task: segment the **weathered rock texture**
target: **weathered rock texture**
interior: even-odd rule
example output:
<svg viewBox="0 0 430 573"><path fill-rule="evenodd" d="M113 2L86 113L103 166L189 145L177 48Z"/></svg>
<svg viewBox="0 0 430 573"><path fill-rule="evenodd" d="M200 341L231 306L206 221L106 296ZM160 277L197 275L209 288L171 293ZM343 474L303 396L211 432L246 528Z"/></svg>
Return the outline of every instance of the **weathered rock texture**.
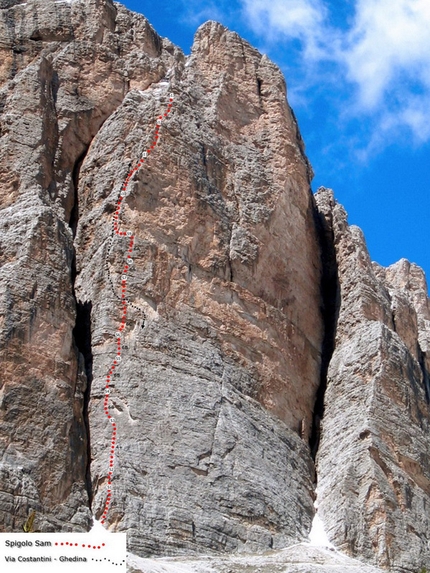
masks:
<svg viewBox="0 0 430 573"><path fill-rule="evenodd" d="M386 269L370 261L362 233L359 228L347 225L346 214L342 206L336 203L330 190L320 189L315 197L326 231L332 234L338 277L337 307L338 311L334 351L329 365L321 441L317 456L319 513L324 521L329 538L339 549L396 571L417 571L430 564L429 534L430 530L430 491L429 372L430 308L425 278L421 269L404 259Z"/></svg>
<svg viewBox="0 0 430 573"><path fill-rule="evenodd" d="M0 0L0 357L0 531L20 530L31 508L37 511L36 527L41 530L89 529L92 514L99 518L106 499L111 428L103 411L105 378L116 351L115 333L122 317L118 297L127 241L111 237L112 214L124 178L150 143L155 122L174 93L173 109L161 127L158 146L130 183L121 214L121 225L136 236L127 292L135 307L129 306L121 362L113 378L110 402L119 427L108 528L128 532L130 550L140 555L215 552L253 552L284 547L307 537L314 512L314 466L311 453L317 450L319 510L332 540L342 549L369 562L404 572L428 565L429 503L429 301L422 271L404 261L386 270L371 263L359 230L347 225L345 213L327 190L317 193L318 211L310 191L311 172L294 116L286 100L286 84L278 68L234 33L211 21L198 29L190 57L157 34L145 19L108 0L61 2Z"/></svg>
<svg viewBox="0 0 430 573"><path fill-rule="evenodd" d="M106 497L109 429L102 406L105 377L116 348L115 334L121 314L106 273L106 260L118 293L126 241L115 239L112 251L108 251L112 208L130 161L137 161L148 144L155 120L164 109L170 91L175 95L174 108L161 132L161 143L133 182L121 222L135 234L134 263L126 292L148 317L143 329L138 311L131 315L122 341L126 346L112 398L119 427L120 450L117 456L110 521L113 527L128 530L130 543L139 553L169 553L179 550L252 550L275 547L306 534L312 517L312 463L306 443L298 435L299 426L310 430L313 405L319 377L322 324L319 287L320 264L309 185L308 168L285 95L285 83L278 69L244 41L218 24L210 22L198 30L190 60L180 59L167 73L168 79L140 91L132 90L98 132L81 167L78 192L80 209L77 237L77 298L92 304L92 344L94 374L90 412L93 463L94 511L98 516Z"/></svg>
<svg viewBox="0 0 430 573"><path fill-rule="evenodd" d="M123 224L136 235L133 271L129 280L128 295L147 315L143 328L141 313L131 309L125 334L123 360L111 394L119 435L109 527L129 532L130 547L140 554L205 550L255 550L279 546L307 536L313 514L313 465L307 444L319 374L323 326L320 311L320 259L309 184L310 172L295 120L286 100L286 85L278 68L237 36L214 22L199 29L189 61L169 41L159 38L145 19L109 2L30 2L1 9L3 46L2 97L2 359L7 376L2 385L3 449L1 504L3 529L19 529L30 507L37 509L39 529L88 527L89 504L98 517L106 496L110 431L102 407L102 391L115 348L120 309L108 277L108 267L116 289L125 250L119 239L110 247L111 217L117 193L130 164L141 158L156 119L172 91L176 101L155 153L135 178L123 215Z"/></svg>
<svg viewBox="0 0 430 573"><path fill-rule="evenodd" d="M21 6L15 1L0 4L0 95L1 235L0 260L1 267L0 306L1 343L1 405L0 530L20 529L30 507L36 509L40 530L76 528L87 529L90 523L88 468L88 438L84 413L85 392L90 371L88 359L86 368L76 344L88 356L88 305L80 309L80 321L73 337L77 311L73 285L75 253L73 237L78 215L77 183L80 165L94 136L132 88L144 89L153 81L159 79L178 56L178 51L167 41L162 42L146 21L109 2L93 0L84 2L29 2Z"/></svg>

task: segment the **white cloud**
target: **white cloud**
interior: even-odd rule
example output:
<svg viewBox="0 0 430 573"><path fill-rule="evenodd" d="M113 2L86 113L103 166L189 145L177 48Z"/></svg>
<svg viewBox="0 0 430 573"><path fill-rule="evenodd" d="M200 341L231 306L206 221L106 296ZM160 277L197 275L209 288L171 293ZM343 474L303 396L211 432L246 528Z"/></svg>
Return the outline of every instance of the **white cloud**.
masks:
<svg viewBox="0 0 430 573"><path fill-rule="evenodd" d="M307 58L316 58L320 56L320 49L321 39L318 34L324 29L324 20L326 16L326 9L321 0L273 0L269 2L265 0L243 0L245 12L253 29L258 33L268 35L270 41L277 41L285 37L298 39L302 41Z"/></svg>
<svg viewBox="0 0 430 573"><path fill-rule="evenodd" d="M326 82L333 92L343 90L348 97L347 108L351 115L363 114L374 116L378 121L377 127L381 132L376 139L380 139L389 134L397 136L400 129L408 128L418 142L430 139L430 0L354 0L354 16L341 27L334 27L329 22L330 11L338 10L338 2L333 0L242 0L245 16L252 29L263 36L266 42L288 39L298 40L301 44L305 67L312 63L312 75L303 73L303 77L312 77L315 84ZM333 65L338 68L338 73L333 75ZM329 75L327 71L327 63L331 66Z"/></svg>
<svg viewBox="0 0 430 573"><path fill-rule="evenodd" d="M338 59L344 62L348 71L348 78L359 86L361 103L364 107L371 108L379 105L386 91L393 87L400 89L401 93L405 91L405 85L394 85L400 82L411 81L420 83L430 90L430 3L426 0L358 0L356 4L356 16L353 25L346 35L346 51L337 54Z"/></svg>
<svg viewBox="0 0 430 573"><path fill-rule="evenodd" d="M413 97L408 106L401 112L400 123L408 125L415 135L419 142L424 142L430 139L430 125L429 108L430 102L425 102L420 98L416 103Z"/></svg>

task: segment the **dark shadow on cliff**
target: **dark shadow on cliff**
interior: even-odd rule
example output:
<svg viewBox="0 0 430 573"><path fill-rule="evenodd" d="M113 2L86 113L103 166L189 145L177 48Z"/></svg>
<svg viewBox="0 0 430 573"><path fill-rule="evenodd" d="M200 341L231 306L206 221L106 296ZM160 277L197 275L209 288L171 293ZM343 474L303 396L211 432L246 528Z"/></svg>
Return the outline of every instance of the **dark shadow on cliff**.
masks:
<svg viewBox="0 0 430 573"><path fill-rule="evenodd" d="M80 172L83 162L88 152L89 144L80 155L75 162L72 173L72 178L74 191L74 195L73 206L70 215L69 222L69 226L72 230L73 236L75 239L79 217L79 199L78 192ZM74 276L72 276L72 286L74 286ZM72 271L73 274L73 268Z"/></svg>
<svg viewBox="0 0 430 573"><path fill-rule="evenodd" d="M74 340L79 352L83 356L85 373L87 381L86 388L84 393L83 416L85 426L86 440L86 459L85 480L89 501L89 505L91 509L93 495L90 469L91 457L91 449L90 430L88 412L88 407L90 398L93 375L93 360L91 336L91 322L92 302L87 302L83 303L77 302L76 315L76 322L73 331Z"/></svg>
<svg viewBox="0 0 430 573"><path fill-rule="evenodd" d="M430 405L430 377L425 365L425 355L418 343L418 355L419 363L422 373L424 386L425 394L427 405Z"/></svg>
<svg viewBox="0 0 430 573"><path fill-rule="evenodd" d="M324 334L322 346L320 381L314 406L312 429L309 442L312 457L315 461L319 445L321 426L324 414L324 401L327 384L327 377L329 365L334 351L338 317L340 305L339 294L338 268L334 243L333 232L331 226L322 213L318 211L315 202L313 202L315 224L317 231L320 248L322 268L321 285L322 313L324 325Z"/></svg>
<svg viewBox="0 0 430 573"><path fill-rule="evenodd" d="M91 331L91 322L92 302L82 302L77 300L75 292L76 268L76 254L74 251L71 267L71 274L72 290L76 303L76 320L73 335L78 351L83 356L85 374L87 383L84 394L83 409L82 413L85 427L85 480L90 510L91 508L93 495L90 469L91 459L91 445L88 409L91 392L91 388L93 377L93 361ZM78 193L79 181L81 167L88 152L89 147L88 145L77 159L74 166L72 174L72 178L74 190L74 197L73 206L70 214L69 225L75 238L79 220L79 197ZM78 369L78 377L80 373Z"/></svg>

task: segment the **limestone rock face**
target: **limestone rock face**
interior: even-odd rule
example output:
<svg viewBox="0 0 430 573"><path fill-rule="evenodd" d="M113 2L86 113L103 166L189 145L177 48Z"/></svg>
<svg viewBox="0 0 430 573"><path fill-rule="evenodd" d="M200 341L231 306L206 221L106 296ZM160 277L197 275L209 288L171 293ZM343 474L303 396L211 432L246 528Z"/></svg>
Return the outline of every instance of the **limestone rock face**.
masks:
<svg viewBox="0 0 430 573"><path fill-rule="evenodd" d="M308 176L309 170L285 95L285 83L278 69L239 37L212 21L198 30L190 59L177 62L167 73L167 79L142 90L131 90L96 135L80 170L76 292L79 300L92 303L92 345L94 374L90 410L93 494L93 511L100 516L107 495L108 429L102 405L105 380L116 346L115 335L121 316L118 300L127 241L119 237L110 242L112 210L130 163L135 164L149 145L155 121L164 110L171 92L174 96L173 110L160 131L159 145L132 181L121 216L122 225L136 236L127 291L132 304L122 342L125 346L111 398L118 427L119 450L116 456L112 503L108 520L117 530L127 530L131 547L141 554L207 550L257 550L284 545L290 540L306 536L312 516L312 462L307 444L297 433L302 425L309 434L319 374L322 331L319 285L320 262Z"/></svg>
<svg viewBox="0 0 430 573"><path fill-rule="evenodd" d="M76 252L73 243L78 213L76 185L80 165L88 147L102 124L120 104L131 87L145 89L150 82L162 77L179 52L167 41L163 43L146 21L109 2L91 0L87 2L12 2L0 3L0 165L1 175L0 198L2 210L0 220L0 350L1 360L0 411L1 454L0 473L0 530L20 530L31 507L37 511L36 527L42 530L86 529L90 526L88 433L84 410L88 400L87 379L91 374L80 353L90 354L90 330L85 308L80 309L80 322L76 325L77 306L74 290Z"/></svg>
<svg viewBox="0 0 430 573"><path fill-rule="evenodd" d="M311 171L280 70L235 33L212 21L198 29L190 57L155 32L146 19L109 0L0 0L0 531L20 531L31 509L36 510L35 528L41 531L89 530L93 516L101 518L109 498L105 526L113 531L128 531L129 550L143 558L165 556L241 552L252 555L201 562L204 571L277 571L344 570L414 572L429 566L430 492L429 432L430 308L424 274L404 259L386 269L370 261L361 230L347 225L346 213L327 189L310 194ZM311 528L317 479L318 511L335 547L367 563L303 544ZM121 357L109 381L108 415L115 417L116 441L111 489L109 479L113 429L105 411L107 377L121 339ZM121 330L123 283L127 282L127 317ZM127 235L116 236L114 222L135 237L131 251ZM128 184L119 215L114 215L125 180ZM127 257L131 257L126 280L122 276ZM269 551L260 561L251 554Z"/></svg>
<svg viewBox="0 0 430 573"><path fill-rule="evenodd" d="M323 329L319 283L321 264L309 184L311 172L292 111L287 104L285 82L278 68L235 34L210 21L197 32L192 54L188 59L167 40L161 39L143 18L109 1L3 3L0 13L2 44L1 90L2 248L2 366L2 449L1 528L18 529L32 507L37 510L39 530L89 527L90 509L99 518L106 499L111 428L103 410L105 378L115 352L121 309L119 295L126 243L119 237L111 241L112 214L122 182L149 144L155 122L173 92L175 105L160 131L160 141L143 168L131 180L120 223L136 236L128 287L131 304L124 333L122 362L113 380L110 404L119 429L108 528L128 531L130 548L140 554L211 550L257 550L280 546L307 536L313 514L313 464L307 443L319 376Z"/></svg>
<svg viewBox="0 0 430 573"><path fill-rule="evenodd" d="M329 364L321 440L317 456L319 513L324 521L330 540L340 549L394 571L417 571L430 563L429 533L430 529L429 506L430 502L429 361L428 346L430 322L426 282L422 270L404 259L385 269L370 261L362 233L357 227L348 226L344 209L335 202L331 191L321 188L315 196L325 226L332 232L339 283L337 302L338 311L334 350Z"/></svg>

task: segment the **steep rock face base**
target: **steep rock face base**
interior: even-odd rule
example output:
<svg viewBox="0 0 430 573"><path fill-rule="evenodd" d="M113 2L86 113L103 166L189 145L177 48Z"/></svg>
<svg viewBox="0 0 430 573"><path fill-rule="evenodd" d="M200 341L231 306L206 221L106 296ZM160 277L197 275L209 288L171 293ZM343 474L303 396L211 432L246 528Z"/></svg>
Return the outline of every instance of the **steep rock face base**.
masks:
<svg viewBox="0 0 430 573"><path fill-rule="evenodd" d="M167 559L140 559L132 555L128 555L128 562L127 569L128 573L340 573L383 573L383 570L362 563L332 550L317 547L313 547L308 544L300 543L280 551L272 551L257 555L188 558L184 557L179 557Z"/></svg>
<svg viewBox="0 0 430 573"><path fill-rule="evenodd" d="M395 571L417 571L430 565L430 549L428 543L430 527L430 450L428 374L429 370L430 308L425 279L422 270L404 260L385 269L370 261L361 230L347 225L345 210L335 202L331 190L320 189L316 195L317 207L333 233L340 287L340 303L334 352L329 366L321 440L317 457L319 513L324 521L329 539L341 550Z"/></svg>

